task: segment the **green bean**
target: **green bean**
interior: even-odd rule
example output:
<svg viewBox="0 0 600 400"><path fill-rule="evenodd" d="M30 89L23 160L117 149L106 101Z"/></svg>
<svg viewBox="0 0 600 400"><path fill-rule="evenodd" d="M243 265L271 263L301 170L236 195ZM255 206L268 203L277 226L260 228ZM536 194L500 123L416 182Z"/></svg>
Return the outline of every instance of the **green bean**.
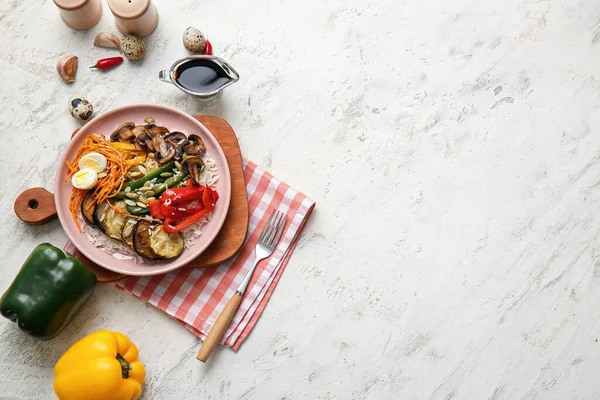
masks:
<svg viewBox="0 0 600 400"><path fill-rule="evenodd" d="M126 205L126 209L129 214L139 216L149 213L149 209L148 208L144 208L137 206Z"/></svg>
<svg viewBox="0 0 600 400"><path fill-rule="evenodd" d="M130 192L143 187L145 183L152 180L156 178L157 182L161 177L160 175L165 172L172 172L175 167L174 161L173 161L159 168L158 168L147 174L143 178L130 182L123 185L122 190L113 198L119 199L123 199L127 197L126 194L127 194L126 189L130 187Z"/></svg>

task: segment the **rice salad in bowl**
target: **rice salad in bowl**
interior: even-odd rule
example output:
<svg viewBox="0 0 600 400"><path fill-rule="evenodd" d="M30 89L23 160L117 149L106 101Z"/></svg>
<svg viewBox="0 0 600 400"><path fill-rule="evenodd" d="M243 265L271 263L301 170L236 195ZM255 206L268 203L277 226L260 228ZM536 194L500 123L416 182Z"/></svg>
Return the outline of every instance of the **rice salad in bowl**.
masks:
<svg viewBox="0 0 600 400"><path fill-rule="evenodd" d="M217 189L219 174L216 162L207 151L202 138L196 134L173 130L155 123L153 118L147 117L142 125L123 120L109 136L93 134L86 138L72 159L66 161L68 173L65 182L69 181L72 187L69 202L69 210L78 230L83 233L94 246L117 260L133 260L137 265L176 258L186 249L193 248L196 239L202 235L202 227L211 220L212 211L220 198Z"/></svg>

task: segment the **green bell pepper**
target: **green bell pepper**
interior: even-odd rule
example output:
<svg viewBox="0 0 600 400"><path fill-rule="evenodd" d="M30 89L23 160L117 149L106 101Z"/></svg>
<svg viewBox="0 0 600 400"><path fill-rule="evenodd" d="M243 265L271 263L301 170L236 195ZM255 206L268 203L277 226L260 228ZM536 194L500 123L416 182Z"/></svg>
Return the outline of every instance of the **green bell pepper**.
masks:
<svg viewBox="0 0 600 400"><path fill-rule="evenodd" d="M19 328L32 337L43 340L51 339L67 326L92 294L97 283L96 276L84 267L82 263L75 258L67 256L62 250L48 243L42 243L33 250L25 262L9 287L0 299L0 314L11 321L16 322Z"/></svg>

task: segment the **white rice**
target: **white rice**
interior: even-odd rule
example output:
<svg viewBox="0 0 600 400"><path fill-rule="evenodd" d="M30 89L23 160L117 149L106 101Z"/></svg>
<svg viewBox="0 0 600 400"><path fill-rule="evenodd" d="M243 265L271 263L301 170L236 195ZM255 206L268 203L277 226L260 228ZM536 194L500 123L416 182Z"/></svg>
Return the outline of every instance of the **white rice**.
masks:
<svg viewBox="0 0 600 400"><path fill-rule="evenodd" d="M87 224L79 212L79 220L84 232L92 244L106 253L119 260L132 260L136 263L142 264L151 262L138 255L123 242L110 237L98 229ZM218 171L215 160L206 154L202 157L205 167L200 178L200 184L204 186L208 186L212 189L216 189L216 184L219 178ZM210 221L211 213L195 224L183 230L184 237L185 249L189 249L194 245L195 239L202 235L202 227L206 222Z"/></svg>

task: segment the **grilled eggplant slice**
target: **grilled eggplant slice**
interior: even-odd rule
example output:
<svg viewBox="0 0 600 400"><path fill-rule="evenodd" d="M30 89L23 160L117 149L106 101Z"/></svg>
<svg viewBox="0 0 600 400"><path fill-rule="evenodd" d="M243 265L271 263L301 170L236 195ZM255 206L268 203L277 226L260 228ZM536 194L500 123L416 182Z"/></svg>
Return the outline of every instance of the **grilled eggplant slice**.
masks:
<svg viewBox="0 0 600 400"><path fill-rule="evenodd" d="M94 213L97 207L97 204L89 208L87 207L93 202L92 195L93 191L88 191L81 205L81 212L84 219L89 225L94 226L96 225L94 221Z"/></svg>
<svg viewBox="0 0 600 400"><path fill-rule="evenodd" d="M149 260L154 260L160 258L152 249L150 245L150 234L155 227L151 222L144 220L140 220L135 226L133 236L133 247L135 252L139 255Z"/></svg>
<svg viewBox="0 0 600 400"><path fill-rule="evenodd" d="M122 239L121 233L122 233L124 224L128 217L124 215L117 212L109 207L105 214L105 217L101 223L103 230L106 234L112 238L120 240ZM115 207L120 208L124 210L126 205L124 201L119 201L114 204Z"/></svg>
<svg viewBox="0 0 600 400"><path fill-rule="evenodd" d="M123 229L121 233L122 240L132 249L133 249L133 240L135 227L138 222L138 220L134 218L127 218L124 224L123 225Z"/></svg>
<svg viewBox="0 0 600 400"><path fill-rule="evenodd" d="M182 233L170 234L165 231L162 225L150 222L145 220L142 220L137 222L134 228L133 243L133 248L137 254L149 260L166 259L174 258L180 255L184 249L184 237Z"/></svg>
<svg viewBox="0 0 600 400"><path fill-rule="evenodd" d="M93 215L93 221L96 226L101 230L104 232L103 221L105 220L107 212L111 210L107 202L102 202L96 206Z"/></svg>
<svg viewBox="0 0 600 400"><path fill-rule="evenodd" d="M160 258L169 259L179 256L184 251L184 235L180 232L170 234L165 231L162 225L158 225L151 231L150 238L150 247Z"/></svg>

